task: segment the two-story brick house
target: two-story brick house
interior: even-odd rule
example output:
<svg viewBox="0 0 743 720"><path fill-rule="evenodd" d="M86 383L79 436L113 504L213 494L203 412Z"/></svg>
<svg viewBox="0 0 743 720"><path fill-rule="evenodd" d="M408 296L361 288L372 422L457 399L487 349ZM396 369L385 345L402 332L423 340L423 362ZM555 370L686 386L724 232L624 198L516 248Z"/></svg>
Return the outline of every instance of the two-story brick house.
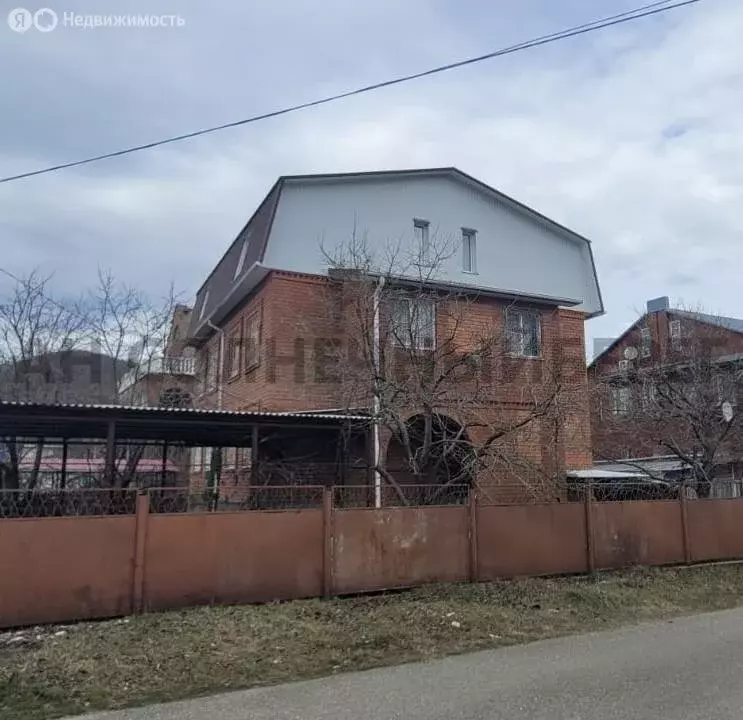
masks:
<svg viewBox="0 0 743 720"><path fill-rule="evenodd" d="M592 430L595 459L623 469L644 469L653 476L670 478L700 476L719 481L719 486L706 488L716 495L740 495L739 481L743 473L743 446L737 410L741 388L741 370L743 366L743 320L734 318L672 308L666 296L648 302L646 312L622 334L600 352L588 367L592 395Z"/></svg>
<svg viewBox="0 0 743 720"><path fill-rule="evenodd" d="M363 238L364 248L384 257L392 246L400 256L417 257L416 269L432 267L437 242L450 250L437 256L436 273L416 280L430 295L423 299L403 294L381 310L376 345L380 327L404 328L410 342L396 340L397 345L432 354L445 342L448 309L454 296L467 299L466 317L456 327L456 343L470 346L476 333L487 332L503 341L503 363L507 370L491 375L491 391L503 389L499 402L515 419L524 414L534 384L559 362L561 370L560 390L571 399L560 419L541 417L507 438L536 466L548 467L551 475L591 465L588 401L584 343L584 321L604 311L589 240L454 168L281 177L198 290L188 333L190 342L197 348L197 404L205 407L273 411L362 411L378 417L372 383L360 382L353 409L334 372L327 371L328 347L342 346L358 328L358 321L339 297L337 284L344 279L329 255ZM459 384L452 382L447 400L437 400L436 416L450 414L463 423L461 407L454 409ZM379 432L372 463L394 451L392 433ZM410 272L388 268L386 286L411 286ZM368 268L355 267L346 282L352 285L360 276L380 278ZM471 423L483 434L488 433L487 403L483 403L483 423ZM411 422L420 408L410 406Z"/></svg>

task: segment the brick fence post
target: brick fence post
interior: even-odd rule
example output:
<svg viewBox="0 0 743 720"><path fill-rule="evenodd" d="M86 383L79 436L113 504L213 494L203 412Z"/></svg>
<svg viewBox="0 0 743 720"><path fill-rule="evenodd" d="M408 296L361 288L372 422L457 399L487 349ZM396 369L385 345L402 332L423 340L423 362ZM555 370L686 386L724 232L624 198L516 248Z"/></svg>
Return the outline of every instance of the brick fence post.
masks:
<svg viewBox="0 0 743 720"><path fill-rule="evenodd" d="M143 612L144 600L144 586L145 554L147 538L147 531L150 508L150 500L148 491L138 493L136 500L135 531L134 562L131 601L132 612L136 614Z"/></svg>

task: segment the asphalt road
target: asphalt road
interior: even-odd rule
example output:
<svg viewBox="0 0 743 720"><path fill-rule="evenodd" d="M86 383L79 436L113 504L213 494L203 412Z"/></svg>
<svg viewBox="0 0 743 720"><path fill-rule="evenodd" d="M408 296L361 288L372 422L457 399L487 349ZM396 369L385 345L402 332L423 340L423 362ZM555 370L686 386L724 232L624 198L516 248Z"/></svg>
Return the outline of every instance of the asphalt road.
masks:
<svg viewBox="0 0 743 720"><path fill-rule="evenodd" d="M87 720L339 720L520 720L740 720L743 714L743 609L628 628L448 658L442 660L351 674L133 710L85 716Z"/></svg>

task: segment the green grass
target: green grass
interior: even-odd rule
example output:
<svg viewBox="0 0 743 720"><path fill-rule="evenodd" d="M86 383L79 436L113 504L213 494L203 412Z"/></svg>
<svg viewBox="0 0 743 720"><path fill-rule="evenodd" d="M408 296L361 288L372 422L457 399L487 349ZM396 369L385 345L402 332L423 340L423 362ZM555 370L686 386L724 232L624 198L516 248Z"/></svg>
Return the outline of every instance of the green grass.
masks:
<svg viewBox="0 0 743 720"><path fill-rule="evenodd" d="M7 644L12 634L0 638L0 716L5 720L44 718L174 699L436 657L685 614L743 605L743 565L725 565L686 569L647 569L577 578L537 579L467 585L432 585L410 591L332 600L308 600L258 606L211 607L133 617L122 621L89 622L65 628L67 634L55 636L59 628L29 631L29 644Z"/></svg>

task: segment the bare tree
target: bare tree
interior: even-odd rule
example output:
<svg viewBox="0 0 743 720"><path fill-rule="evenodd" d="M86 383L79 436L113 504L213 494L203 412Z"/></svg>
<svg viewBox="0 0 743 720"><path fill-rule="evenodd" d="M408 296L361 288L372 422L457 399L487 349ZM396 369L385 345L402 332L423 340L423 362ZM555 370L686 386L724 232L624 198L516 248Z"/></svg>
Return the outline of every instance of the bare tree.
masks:
<svg viewBox="0 0 743 720"><path fill-rule="evenodd" d="M607 433L615 441L602 451L602 459L618 459L647 471L643 465L623 457L626 452L622 448L644 447L643 454L670 454L680 461L699 497L708 497L711 493L718 465L742 455L740 435L743 422L737 408L737 401L743 388L743 356L729 351L729 332L722 323L688 321L683 324L684 332L668 339L668 347L657 345L649 357L629 360L626 371L598 378L596 399Z"/></svg>
<svg viewBox="0 0 743 720"><path fill-rule="evenodd" d="M337 334L315 350L322 360L317 364L322 380L334 382L345 409L371 408L375 427L373 473L404 503L411 497L404 484L438 485L437 495L489 475L486 491L500 476L520 485L521 495L553 495L561 463L557 443L545 449L552 459L545 468L544 453L535 458L524 452L526 435L536 432L542 445L560 426L559 417L568 400L557 355L546 357L544 363L530 363L526 358L541 355L543 326L553 317L553 311L513 306L503 313L502 303L446 282L447 262L461 250L451 239L429 236L423 251L407 252L398 244L390 244L378 255L372 252L365 237L354 233L350 240L331 252L323 248L332 279L327 292L327 303ZM546 423L551 429L549 433L538 432Z"/></svg>
<svg viewBox="0 0 743 720"><path fill-rule="evenodd" d="M122 374L128 369L146 365L164 346L174 305L173 290L160 301L152 300L141 291L117 281L109 271L99 271L96 287L78 298L56 298L51 287L51 277L34 270L17 280L0 302L0 395L1 399L34 402L116 402ZM2 487L32 489L37 486L44 453L43 440L28 442L21 438L8 438L3 442ZM122 447L115 482L122 486L129 485L144 448L135 447L128 454Z"/></svg>
<svg viewBox="0 0 743 720"><path fill-rule="evenodd" d="M116 388L121 386L123 370L134 374L134 382L147 372L154 358L163 354L168 339L177 299L172 284L164 297L155 300L137 288L117 280L111 271L99 269L96 286L88 293L86 300L87 304L88 330L91 340L97 344L106 355L114 359ZM128 487L134 479L138 465L145 452L145 446L139 444L120 448L115 466L114 483L117 487Z"/></svg>
<svg viewBox="0 0 743 720"><path fill-rule="evenodd" d="M86 299L88 323L87 328L91 341L98 345L103 353L117 360L115 381L118 386L121 380L122 368L145 368L153 358L163 353L168 337L176 301L176 297L172 284L163 298L153 299L139 289L117 280L111 271L99 269L96 286L89 291Z"/></svg>
<svg viewBox="0 0 743 720"><path fill-rule="evenodd" d="M42 274L37 268L17 280L0 302L0 396L5 400L32 402L53 402L69 399L70 378L66 377L71 371L70 354L81 345L86 321L84 310L79 300L56 299L51 292L51 276ZM28 487L34 487L38 480L44 446L42 439L31 443L15 438L7 438L3 444L5 455L2 474L2 488L20 488L22 476L20 467L28 457L33 457L31 469L25 481Z"/></svg>

